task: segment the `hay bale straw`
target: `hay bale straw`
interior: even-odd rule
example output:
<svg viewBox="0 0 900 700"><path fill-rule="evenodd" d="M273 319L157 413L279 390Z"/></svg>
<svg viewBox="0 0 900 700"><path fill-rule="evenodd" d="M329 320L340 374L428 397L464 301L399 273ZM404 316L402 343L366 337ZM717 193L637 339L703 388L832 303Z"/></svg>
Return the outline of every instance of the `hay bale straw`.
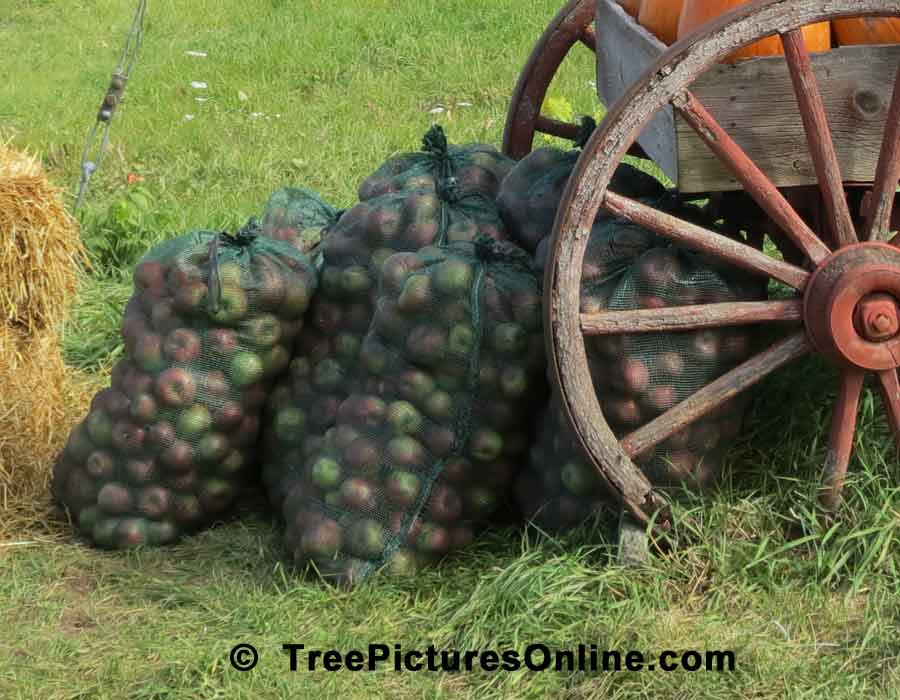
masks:
<svg viewBox="0 0 900 700"><path fill-rule="evenodd" d="M77 223L64 206L60 188L50 183L37 159L0 143L0 323L16 324L32 330L54 326L63 319L76 291L78 270L88 263Z"/></svg>
<svg viewBox="0 0 900 700"><path fill-rule="evenodd" d="M46 522L50 507L49 484L53 462L65 443L71 429L86 412L93 394L98 390L101 378L93 379L65 367L57 334L51 329L32 333L0 324L0 462L0 540L22 534L38 523Z"/></svg>

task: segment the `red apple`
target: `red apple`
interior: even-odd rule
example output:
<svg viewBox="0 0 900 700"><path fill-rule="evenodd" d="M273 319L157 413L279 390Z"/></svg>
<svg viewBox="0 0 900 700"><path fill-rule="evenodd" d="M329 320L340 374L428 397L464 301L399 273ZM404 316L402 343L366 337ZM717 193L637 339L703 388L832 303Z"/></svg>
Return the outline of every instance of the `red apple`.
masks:
<svg viewBox="0 0 900 700"><path fill-rule="evenodd" d="M145 430L128 421L120 421L114 424L112 431L112 437L113 445L120 451L126 454L135 454L141 451L143 447L146 434Z"/></svg>
<svg viewBox="0 0 900 700"><path fill-rule="evenodd" d="M160 335L155 333L148 333L141 338L134 349L133 353L134 361L139 368L149 373L155 373L160 371L166 367L166 361L163 355L162 343L162 339Z"/></svg>
<svg viewBox="0 0 900 700"><path fill-rule="evenodd" d="M145 261L138 264L134 270L134 280L135 284L138 289L145 290L151 294L158 297L163 295L165 288L166 268L161 262L155 261Z"/></svg>
<svg viewBox="0 0 900 700"><path fill-rule="evenodd" d="M172 504L172 495L170 491L160 486L148 486L140 491L137 498L137 511L141 514L149 518L156 520L162 518L169 510Z"/></svg>
<svg viewBox="0 0 900 700"><path fill-rule="evenodd" d="M93 479L107 481L115 474L116 464L113 456L108 450L95 450L90 454L85 463L84 467L86 471Z"/></svg>
<svg viewBox="0 0 900 700"><path fill-rule="evenodd" d="M170 368L158 376L155 385L157 396L162 403L173 408L181 408L189 405L193 402L196 395L196 382L189 372L180 368Z"/></svg>
<svg viewBox="0 0 900 700"><path fill-rule="evenodd" d="M202 377L200 383L202 388L209 397L222 398L229 396L231 389L224 371L218 370L211 370Z"/></svg>
<svg viewBox="0 0 900 700"><path fill-rule="evenodd" d="M176 442L176 432L174 427L169 421L161 421L156 423L149 429L147 439L148 446L156 453L162 452Z"/></svg>
<svg viewBox="0 0 900 700"><path fill-rule="evenodd" d="M209 331L207 335L207 342L210 352L216 356L225 358L230 357L237 352L239 345L236 333L232 329L218 328L214 328Z"/></svg>
<svg viewBox="0 0 900 700"><path fill-rule="evenodd" d="M167 275L167 280L169 287L173 294L177 294L183 287L193 284L204 284L205 276L203 270L189 259L182 259L177 260L172 263Z"/></svg>
<svg viewBox="0 0 900 700"><path fill-rule="evenodd" d="M161 460L169 470L176 473L181 472L190 471L193 463L193 447L188 443L182 440L176 440L161 454Z"/></svg>
<svg viewBox="0 0 900 700"><path fill-rule="evenodd" d="M124 514L131 510L133 504L130 493L125 485L116 482L112 482L103 486L98 493L97 498L97 503L100 508L106 512L112 514Z"/></svg>
<svg viewBox="0 0 900 700"><path fill-rule="evenodd" d="M163 351L168 358L174 362L181 363L188 363L194 361L200 356L201 348L201 339L198 333L192 330L185 328L177 328L167 335L163 344Z"/></svg>
<svg viewBox="0 0 900 700"><path fill-rule="evenodd" d="M140 370L134 369L128 374L123 383L122 389L126 395L133 399L137 396L152 391L154 380L153 376Z"/></svg>
<svg viewBox="0 0 900 700"><path fill-rule="evenodd" d="M133 484L143 484L152 482L158 478L158 468L154 460L150 459L129 459L125 465L125 471L128 478Z"/></svg>
<svg viewBox="0 0 900 700"><path fill-rule="evenodd" d="M147 393L137 394L131 401L129 408L129 415L140 425L147 425L153 423L158 414L158 409L156 401L151 394Z"/></svg>
<svg viewBox="0 0 900 700"><path fill-rule="evenodd" d="M201 281L195 281L186 284L177 288L173 302L173 308L180 313L188 315L196 313L202 309L207 300L208 294L208 288L206 284Z"/></svg>
<svg viewBox="0 0 900 700"><path fill-rule="evenodd" d="M255 285L257 298L261 307L271 310L275 309L284 301L285 289L284 279L278 262L268 254L259 254L254 257L251 263L251 272Z"/></svg>
<svg viewBox="0 0 900 700"><path fill-rule="evenodd" d="M244 417L244 410L240 403L233 401L227 401L220 407L214 410L213 415L213 425L220 430L228 430L240 424Z"/></svg>
<svg viewBox="0 0 900 700"><path fill-rule="evenodd" d="M164 336L181 325L181 321L177 315L172 302L166 301L161 301L154 304L151 311L151 322L153 327L159 334Z"/></svg>

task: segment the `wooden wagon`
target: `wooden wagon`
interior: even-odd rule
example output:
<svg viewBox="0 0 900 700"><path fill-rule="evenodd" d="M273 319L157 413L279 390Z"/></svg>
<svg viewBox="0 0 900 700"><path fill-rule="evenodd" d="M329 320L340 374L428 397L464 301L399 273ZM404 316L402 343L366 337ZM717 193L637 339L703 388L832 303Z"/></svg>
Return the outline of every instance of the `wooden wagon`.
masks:
<svg viewBox="0 0 900 700"><path fill-rule="evenodd" d="M557 214L545 282L548 348L554 378L575 435L612 492L639 526L671 527L667 503L634 462L668 438L797 358L817 353L839 368L840 384L829 433L821 501L829 511L837 508L851 455L864 380L872 374L881 393L885 417L900 449L900 244L894 212L900 166L900 45L852 46L810 55L799 28L817 22L853 16L900 16L900 0L756 0L716 19L669 48L640 26L614 0L573 0L557 15L536 46L520 78L510 106L504 142L506 153L519 159L531 150L536 131L572 139L580 127L540 115L547 89L569 51L581 44L596 52L598 96L610 109L582 152ZM619 439L609 427L594 389L585 349L584 335L681 331L743 324L773 324L782 339L646 424ZM601 208L652 230L671 241L787 286L793 295L776 300L581 314L579 292L584 256L592 225ZM731 211L741 212L743 238L718 234L608 190L615 168L627 154L653 159L683 197L728 202ZM771 35L780 35L785 54L728 64L720 61L739 48Z"/></svg>

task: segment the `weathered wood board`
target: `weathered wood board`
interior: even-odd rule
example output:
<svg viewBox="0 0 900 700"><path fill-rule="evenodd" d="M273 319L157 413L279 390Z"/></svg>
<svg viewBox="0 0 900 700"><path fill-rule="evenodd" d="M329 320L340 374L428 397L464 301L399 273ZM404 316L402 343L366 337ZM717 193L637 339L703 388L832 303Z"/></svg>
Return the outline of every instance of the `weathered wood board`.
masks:
<svg viewBox="0 0 900 700"><path fill-rule="evenodd" d="M787 65L782 57L766 57L733 64L719 64L702 76L691 88L716 119L778 187L816 184L816 177ZM900 53L900 45L843 47L812 56L813 67L819 82L844 181L871 183L875 172ZM638 141L683 193L737 190L742 187L685 122L670 110L657 116ZM602 100L611 105L666 47L628 17L613 0L599 0L597 21L598 45L598 91Z"/></svg>
<svg viewBox="0 0 900 700"><path fill-rule="evenodd" d="M596 28L597 40L597 84L600 98L608 108L637 80L642 76L648 66L666 50L666 45L641 27L616 3L609 0L600 0L598 4ZM647 154L670 179L677 182L678 170L677 143L675 139L675 123L674 110L668 105L657 114L645 129L638 142Z"/></svg>

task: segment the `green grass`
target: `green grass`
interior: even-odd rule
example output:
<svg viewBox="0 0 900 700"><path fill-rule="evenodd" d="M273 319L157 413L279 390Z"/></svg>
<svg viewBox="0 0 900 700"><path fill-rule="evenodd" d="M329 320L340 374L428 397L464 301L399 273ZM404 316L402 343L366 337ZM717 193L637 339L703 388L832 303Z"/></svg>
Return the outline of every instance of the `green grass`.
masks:
<svg viewBox="0 0 900 700"><path fill-rule="evenodd" d="M111 554L88 550L55 525L0 545L0 698L13 700L336 697L349 698L899 698L900 518L896 463L872 393L866 395L843 518L830 527L816 520L814 483L824 456L823 430L835 392L832 369L806 362L764 383L745 436L734 447L725 484L717 493L680 502L673 549L638 571L613 565L610 533L602 525L553 539L531 530L491 532L441 566L407 582L373 581L348 594L297 578L283 562L277 527L258 515L214 528L166 550ZM367 0L363 2L184 0L151 4L142 59L112 131L112 150L94 182L84 213L87 235L97 235L111 208L126 196L128 172L142 174L151 204L143 223L130 229L144 247L188 228L233 228L261 209L270 192L285 184L305 184L342 206L352 203L357 182L394 151L414 148L432 120L444 124L452 140L500 142L507 100L527 53L560 0ZM132 8L110 0L0 0L0 37L7 80L0 81L0 126L18 145L38 149L56 181L74 185L83 138L119 52ZM494 650L540 642L559 648L582 642L619 650L734 649L736 673L574 673L370 674L288 673L283 642L347 649L378 643ZM119 350L118 318L130 288L124 270L86 278L74 316L65 329L65 353L71 365L105 373ZM594 113L591 57L582 51L552 90L578 113ZM262 653L259 668L242 675L228 667L228 650L238 642L252 642ZM193 79L209 82L206 92L190 88ZM190 49L208 51L206 59L184 55ZM438 103L451 109L431 115Z"/></svg>

